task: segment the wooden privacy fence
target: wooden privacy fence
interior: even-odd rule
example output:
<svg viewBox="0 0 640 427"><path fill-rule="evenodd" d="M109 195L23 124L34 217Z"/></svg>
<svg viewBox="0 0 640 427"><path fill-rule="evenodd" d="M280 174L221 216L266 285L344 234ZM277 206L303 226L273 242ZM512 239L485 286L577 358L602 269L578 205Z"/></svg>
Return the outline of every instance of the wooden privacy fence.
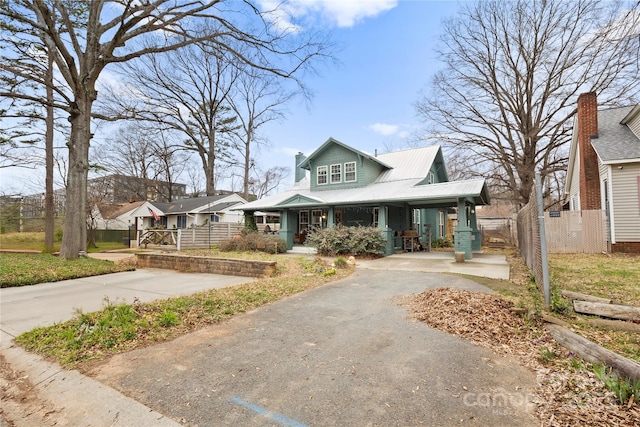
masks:
<svg viewBox="0 0 640 427"><path fill-rule="evenodd" d="M608 251L606 219L606 213L600 210L595 211L557 211L552 215L548 212L544 213L545 233L547 248L547 253L599 253ZM534 275L540 287L543 282L543 264L542 247L540 236L536 186L533 185L529 201L517 214L517 235L519 250L526 264Z"/></svg>
<svg viewBox="0 0 640 427"><path fill-rule="evenodd" d="M195 227L184 229L179 229L177 235L177 250L204 248L209 248L212 246L217 245L221 242L228 239L241 232L245 224L235 223L214 223L210 226L203 226Z"/></svg>
<svg viewBox="0 0 640 427"><path fill-rule="evenodd" d="M606 226L606 215L604 211L600 210L587 210L583 211L562 211L550 215L549 211L545 213L545 229L548 253L599 253L606 252L608 248Z"/></svg>

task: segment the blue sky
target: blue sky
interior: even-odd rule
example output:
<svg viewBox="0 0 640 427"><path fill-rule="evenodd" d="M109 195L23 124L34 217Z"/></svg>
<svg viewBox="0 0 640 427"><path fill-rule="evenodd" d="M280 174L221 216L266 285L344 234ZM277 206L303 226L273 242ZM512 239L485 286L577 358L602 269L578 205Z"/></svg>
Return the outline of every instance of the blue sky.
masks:
<svg viewBox="0 0 640 427"><path fill-rule="evenodd" d="M457 1L411 0L295 0L290 3L299 23L322 27L333 34L332 38L339 48L335 54L338 64L326 64L318 68L319 74L304 79L313 96L310 103L299 99L290 103L285 120L270 123L261 130L261 134L269 140L270 145L255 154L259 168L266 169L273 166L285 166L293 169L295 153L300 152L309 155L330 137L363 151L373 153L406 148L421 126L414 107L420 91L426 87L439 64L434 50L440 33L442 20L455 15L460 5ZM44 187L44 172L39 170L9 168L0 170L0 194L41 192ZM294 180L293 170L284 186L290 186ZM97 128L95 139L106 138ZM280 0L257 0L265 5ZM217 188L226 188L223 182ZM179 180L187 183L187 178Z"/></svg>
<svg viewBox="0 0 640 427"><path fill-rule="evenodd" d="M414 138L421 125L413 105L438 67L438 60L434 50L440 33L442 20L455 14L459 6L459 2L422 0L385 2L391 8L376 12L376 1L361 0L356 3L366 10L368 6L373 14L347 26L338 26L338 21L348 22L353 9L345 8L340 17L340 10L333 9L335 17L329 20L335 41L343 48L335 55L341 64L322 68L320 75L305 81L314 95L310 106L301 101L291 105L286 119L278 123L270 123L262 132L271 142L270 150L263 150L257 161L263 167L272 165L293 166L295 153L300 151L307 155L331 137L356 148L371 153L406 148L408 142Z"/></svg>

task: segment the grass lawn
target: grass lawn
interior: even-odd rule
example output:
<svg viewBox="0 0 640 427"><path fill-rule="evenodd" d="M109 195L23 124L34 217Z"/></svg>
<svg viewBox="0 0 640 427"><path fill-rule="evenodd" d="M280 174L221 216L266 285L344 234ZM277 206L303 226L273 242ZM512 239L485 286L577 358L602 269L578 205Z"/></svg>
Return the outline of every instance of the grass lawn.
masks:
<svg viewBox="0 0 640 427"><path fill-rule="evenodd" d="M589 319L597 317L575 313L571 301L561 297L561 289L612 299L621 304L640 306L640 257L622 254L548 254L549 262L551 297L551 314L570 323L579 334L617 353L640 363L640 337L637 333L611 330L590 324ZM535 313L541 313L543 309L543 297L524 262L515 250L505 252L511 268L511 277L510 281L468 277L494 290L521 307L527 308Z"/></svg>
<svg viewBox="0 0 640 427"><path fill-rule="evenodd" d="M131 270L135 269L133 263L116 264L112 262L90 258L80 258L69 261L50 254L4 253L0 253L0 288L31 285L39 283L50 282Z"/></svg>
<svg viewBox="0 0 640 427"><path fill-rule="evenodd" d="M560 289L573 291L611 299L621 304L640 306L640 256L634 256L622 254L605 255L601 254L549 254L550 276L550 283Z"/></svg>
<svg viewBox="0 0 640 427"><path fill-rule="evenodd" d="M44 232L24 232L22 233L10 233L0 234L0 249L39 251L44 250ZM127 248L120 242L97 242L97 248L88 247L87 252L97 252L107 250ZM53 251L57 253L60 249L61 241L58 237L54 242Z"/></svg>

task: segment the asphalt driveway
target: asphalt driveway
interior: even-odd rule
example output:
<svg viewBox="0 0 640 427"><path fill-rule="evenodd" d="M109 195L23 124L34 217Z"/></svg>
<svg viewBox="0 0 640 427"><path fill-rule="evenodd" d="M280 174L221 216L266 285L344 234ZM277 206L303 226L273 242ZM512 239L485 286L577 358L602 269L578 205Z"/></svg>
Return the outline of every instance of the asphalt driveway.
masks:
<svg viewBox="0 0 640 427"><path fill-rule="evenodd" d="M2 289L1 298L2 355L38 389L38 402L49 401L44 418L38 419L36 413L24 417L15 426L43 425L138 426L339 426L487 425L496 426L523 426L539 424L530 414L529 396L535 386L535 375L510 359L493 355L490 351L410 320L400 297L445 285L479 291L489 290L467 279L431 272L437 265L403 256L394 262L390 259L360 263L353 276L260 308L231 320L158 345L115 356L92 369L88 376L65 370L11 345L10 336L39 324L46 324L72 317L74 307L88 311L106 295L113 299L153 299L195 291L199 288L227 286L252 279L151 270L142 270L56 284L59 293L53 296L53 287ZM485 268L496 270L491 263Z"/></svg>
<svg viewBox="0 0 640 427"><path fill-rule="evenodd" d="M398 304L398 297L442 286L450 286L479 291L488 291L471 281L452 276L414 271L380 270L359 268L351 277L274 303L220 325L213 326L166 343L120 355L93 369L91 376L154 410L187 426L272 426L399 426L432 425L525 426L539 424L529 413L528 396L535 386L535 375L512 360L497 356L468 342L409 320L406 308Z"/></svg>

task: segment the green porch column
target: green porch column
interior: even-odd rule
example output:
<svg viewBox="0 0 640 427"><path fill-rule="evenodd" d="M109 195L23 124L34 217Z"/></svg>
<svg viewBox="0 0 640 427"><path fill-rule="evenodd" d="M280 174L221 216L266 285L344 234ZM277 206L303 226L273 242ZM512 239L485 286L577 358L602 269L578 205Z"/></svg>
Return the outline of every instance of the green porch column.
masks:
<svg viewBox="0 0 640 427"><path fill-rule="evenodd" d="M335 223L335 210L333 206L329 207L328 206L327 215L327 228L331 228L334 227Z"/></svg>
<svg viewBox="0 0 640 427"><path fill-rule="evenodd" d="M482 247L481 234L480 230L478 229L477 222L476 207L474 203L470 207L470 216L469 220L472 231L472 251L481 251Z"/></svg>
<svg viewBox="0 0 640 427"><path fill-rule="evenodd" d="M394 244L394 236L395 232L388 227L388 223L387 212L386 206L380 205L378 211L378 227L381 231L382 235L385 240L384 256L392 255L395 251Z"/></svg>
<svg viewBox="0 0 640 427"><path fill-rule="evenodd" d="M472 228L467 226L467 217L466 204L464 199L458 199L458 219L457 224L454 230L454 237L455 241L454 248L455 252L465 252L465 259L472 259L472 240L471 242Z"/></svg>
<svg viewBox="0 0 640 427"><path fill-rule="evenodd" d="M286 244L287 250L292 249L293 243L294 234L296 231L297 226L296 213L290 210L284 210L280 212L280 224L279 237L285 240Z"/></svg>

